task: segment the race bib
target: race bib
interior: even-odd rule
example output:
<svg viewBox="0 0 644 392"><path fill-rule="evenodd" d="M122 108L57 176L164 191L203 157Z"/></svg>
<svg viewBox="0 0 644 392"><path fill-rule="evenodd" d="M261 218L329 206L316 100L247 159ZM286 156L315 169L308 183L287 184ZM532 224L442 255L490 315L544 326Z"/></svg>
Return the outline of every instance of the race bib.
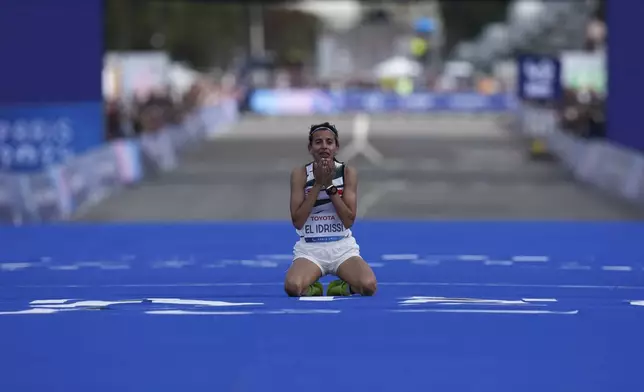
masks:
<svg viewBox="0 0 644 392"><path fill-rule="evenodd" d="M346 229L337 215L332 212L323 212L311 215L303 227L304 237L312 242L336 241L345 236Z"/></svg>

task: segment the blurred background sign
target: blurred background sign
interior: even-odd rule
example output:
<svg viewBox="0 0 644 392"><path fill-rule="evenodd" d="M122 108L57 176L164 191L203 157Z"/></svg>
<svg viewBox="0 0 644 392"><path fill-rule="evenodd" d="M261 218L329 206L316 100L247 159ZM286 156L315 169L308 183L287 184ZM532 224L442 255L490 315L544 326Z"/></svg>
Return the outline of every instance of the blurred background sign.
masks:
<svg viewBox="0 0 644 392"><path fill-rule="evenodd" d="M562 69L561 82L564 87L571 89L582 91L593 91L604 96L607 94L607 78L606 55L602 52L572 51L563 51L560 56Z"/></svg>
<svg viewBox="0 0 644 392"><path fill-rule="evenodd" d="M103 65L104 40L102 2L98 0L64 0L53 2L45 0L22 1L16 0L0 0L0 50L2 61L0 77L0 169L7 171L37 171L56 163L64 162L70 157L87 151L102 144L104 140L104 122L102 88L100 75Z"/></svg>
<svg viewBox="0 0 644 392"><path fill-rule="evenodd" d="M557 99L561 96L561 64L558 58L549 56L527 55L522 55L518 57L519 81L519 87L518 94L521 99L532 100L542 100L553 101Z"/></svg>

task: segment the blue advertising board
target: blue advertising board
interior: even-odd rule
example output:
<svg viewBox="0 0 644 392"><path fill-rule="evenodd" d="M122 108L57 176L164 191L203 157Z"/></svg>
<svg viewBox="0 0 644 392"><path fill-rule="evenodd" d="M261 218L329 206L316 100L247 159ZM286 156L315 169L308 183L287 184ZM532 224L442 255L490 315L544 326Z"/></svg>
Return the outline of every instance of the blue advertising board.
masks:
<svg viewBox="0 0 644 392"><path fill-rule="evenodd" d="M642 15L644 11L644 2L607 1L605 6L607 21L609 28L607 51L608 57L608 97L606 101L607 115L607 138L616 143L639 151L644 153L644 132L642 132L642 93L644 89L644 72L641 66L644 62L644 55L641 50L635 50L640 44L640 35L632 32L639 31L642 23Z"/></svg>
<svg viewBox="0 0 644 392"><path fill-rule="evenodd" d="M2 59L2 71L0 75L0 159L0 171L37 171L104 143L104 119L102 107L103 28L103 2L99 0L0 0L0 36L7 38L0 40L0 55Z"/></svg>
<svg viewBox="0 0 644 392"><path fill-rule="evenodd" d="M18 103L34 103L98 101L102 99L102 73L104 46L104 13L102 0L0 0L0 51L2 70L0 74L0 105Z"/></svg>
<svg viewBox="0 0 644 392"><path fill-rule="evenodd" d="M518 57L518 97L524 100L536 100L553 101L559 99L562 93L561 82L561 64L559 59L551 56L531 55L523 55Z"/></svg>
<svg viewBox="0 0 644 392"><path fill-rule="evenodd" d="M0 170L15 172L35 171L53 164L60 163L103 142L103 107L101 102L84 103L56 104L46 105L38 104L10 105L0 106Z"/></svg>
<svg viewBox="0 0 644 392"><path fill-rule="evenodd" d="M290 115L329 114L351 112L390 113L388 112L419 113L437 111L460 112L501 112L512 110L515 104L515 98L508 94L498 94L486 95L475 93L446 93L418 92L407 95L401 95L394 92L385 92L377 90L360 90L330 91L311 89L293 89L275 90L266 89L254 91L250 101L251 110L264 115Z"/></svg>

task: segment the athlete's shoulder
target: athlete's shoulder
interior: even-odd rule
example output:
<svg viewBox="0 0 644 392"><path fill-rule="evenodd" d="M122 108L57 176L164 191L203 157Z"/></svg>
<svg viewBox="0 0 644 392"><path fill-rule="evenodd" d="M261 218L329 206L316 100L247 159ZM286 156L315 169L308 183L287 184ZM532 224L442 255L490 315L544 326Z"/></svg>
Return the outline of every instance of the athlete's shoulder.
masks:
<svg viewBox="0 0 644 392"><path fill-rule="evenodd" d="M347 164L343 164L343 166L345 174L357 175L357 169L355 166Z"/></svg>
<svg viewBox="0 0 644 392"><path fill-rule="evenodd" d="M307 171L312 169L313 161L310 161L303 165L299 165L295 167L292 169L292 173L294 173L307 172Z"/></svg>
<svg viewBox="0 0 644 392"><path fill-rule="evenodd" d="M298 180L305 179L307 175L307 167L306 165L304 166L298 166L292 169L291 174L290 176L292 181L296 181Z"/></svg>
<svg viewBox="0 0 644 392"><path fill-rule="evenodd" d="M345 179L349 181L356 181L358 176L358 172L356 167L351 165L344 165L343 170Z"/></svg>

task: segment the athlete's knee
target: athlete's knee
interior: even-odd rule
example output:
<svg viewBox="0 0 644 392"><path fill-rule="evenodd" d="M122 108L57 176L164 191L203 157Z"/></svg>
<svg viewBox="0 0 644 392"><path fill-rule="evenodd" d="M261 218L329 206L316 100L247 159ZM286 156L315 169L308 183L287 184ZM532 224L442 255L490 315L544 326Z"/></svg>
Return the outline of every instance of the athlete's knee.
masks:
<svg viewBox="0 0 644 392"><path fill-rule="evenodd" d="M285 291L289 296L294 297L299 297L303 293L305 288L304 283L302 279L294 278L286 278L284 286Z"/></svg>
<svg viewBox="0 0 644 392"><path fill-rule="evenodd" d="M371 296L375 294L377 290L377 281L374 275L360 279L359 283L361 292L362 295L367 296Z"/></svg>

